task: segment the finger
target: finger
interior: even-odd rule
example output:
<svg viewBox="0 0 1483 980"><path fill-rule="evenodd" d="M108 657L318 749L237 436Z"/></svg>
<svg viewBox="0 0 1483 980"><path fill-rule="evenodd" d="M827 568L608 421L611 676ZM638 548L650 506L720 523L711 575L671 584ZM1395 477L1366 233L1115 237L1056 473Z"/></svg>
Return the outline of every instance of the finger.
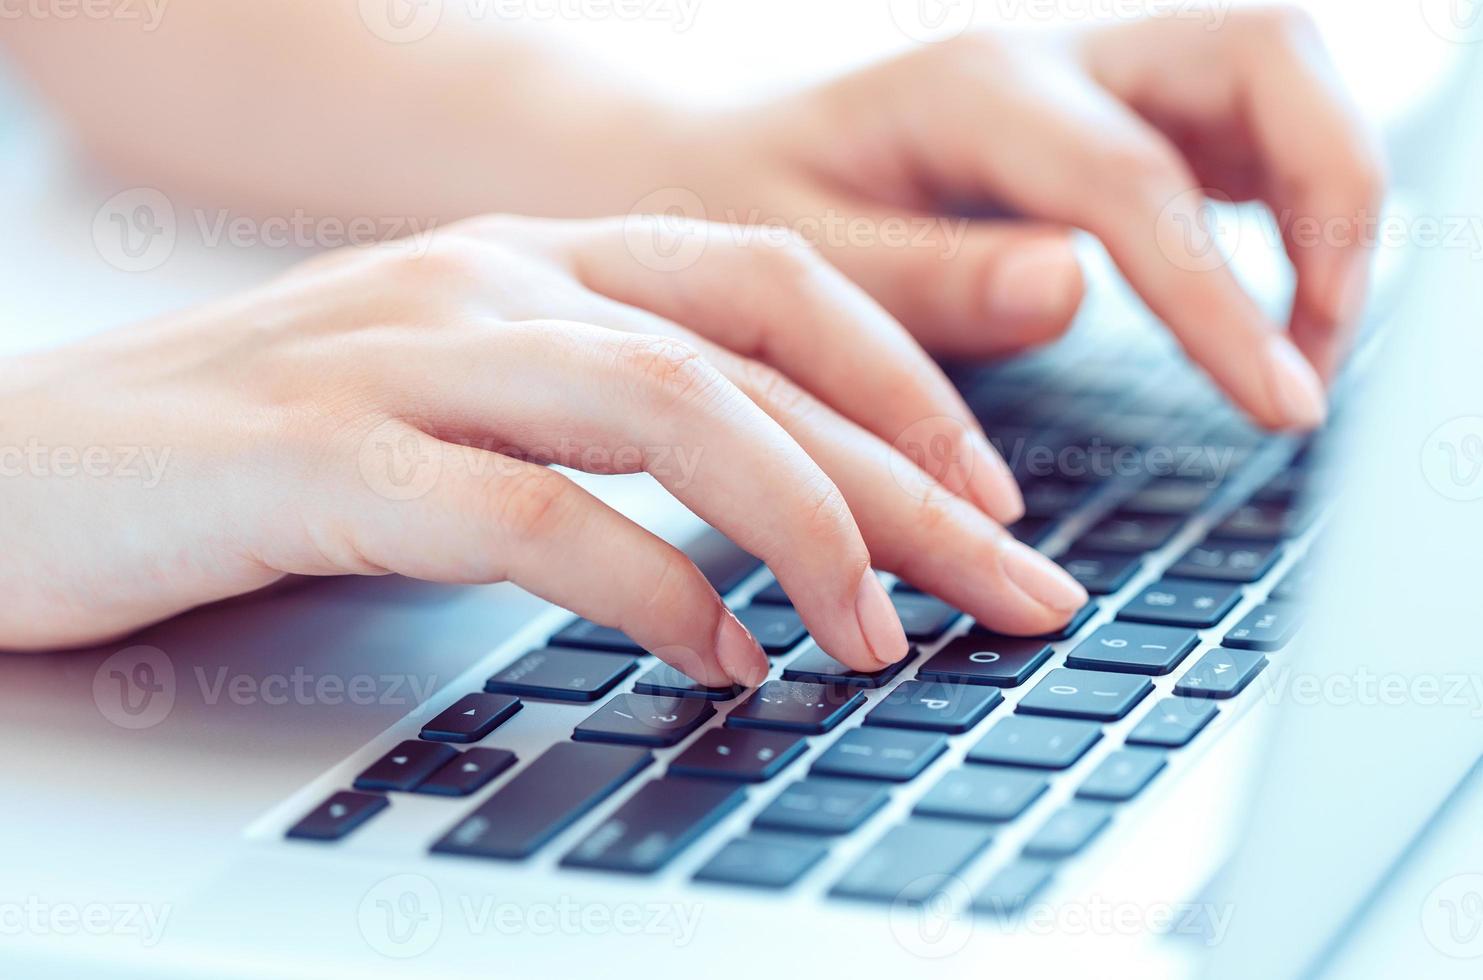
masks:
<svg viewBox="0 0 1483 980"><path fill-rule="evenodd" d="M1265 175L1265 197L1282 219L1286 248L1298 275L1290 330L1294 341L1326 380L1332 377L1348 348L1368 295L1373 242L1364 225L1377 217L1383 202L1385 180L1382 156L1357 107L1348 96L1310 20L1299 12L1285 11L1254 21L1249 42L1231 47L1232 75L1242 95Z"/></svg>
<svg viewBox="0 0 1483 980"><path fill-rule="evenodd" d="M933 353L954 356L994 357L1049 343L1066 332L1080 306L1086 287L1071 231L1059 226L1012 220L972 220L920 214L875 214L864 204L858 209L873 227L891 228L893 222L906 222L912 229L909 246L891 247L876 241L822 247L829 259L854 281L871 283L872 293Z"/></svg>
<svg viewBox="0 0 1483 980"><path fill-rule="evenodd" d="M1012 93L976 91L960 110L995 117L999 131L1016 133L1013 142L986 138L974 144L972 169L981 193L991 193L1024 214L1086 229L1101 239L1129 282L1176 336L1187 352L1252 416L1268 427L1311 427L1323 420L1324 400L1320 382L1308 362L1264 314L1212 248L1203 197L1187 164L1165 137L1098 86L1056 63L1018 68Z"/></svg>
<svg viewBox="0 0 1483 980"><path fill-rule="evenodd" d="M714 360L752 398L783 425L833 478L849 502L877 565L960 608L993 629L1017 635L1036 635L1060 627L1087 601L1086 591L1054 563L1021 543L972 504L947 490L889 445L838 414L768 366L719 351Z"/></svg>
<svg viewBox="0 0 1483 980"><path fill-rule="evenodd" d="M738 354L774 365L825 402L885 440L903 446L935 478L1002 521L1011 522L1023 514L1023 503L1012 475L951 383L898 321L800 239L775 228L694 223L691 236L705 245L682 271L640 262L631 249L633 220L587 224L567 242L566 253L576 275L596 293L678 323Z"/></svg>
<svg viewBox="0 0 1483 980"><path fill-rule="evenodd" d="M757 643L725 606L698 568L681 552L597 500L552 469L477 449L445 443L407 424L390 421L377 427L362 447L363 474L367 451L394 453L399 467L414 478L391 483L369 478L352 495L335 499L334 522L345 528L341 542L327 546L345 550L339 566L360 571L389 571L431 581L466 583L513 581L535 594L601 624L622 630L645 648L706 686L757 685L765 678L769 663Z"/></svg>
<svg viewBox="0 0 1483 980"><path fill-rule="evenodd" d="M597 472L647 471L688 507L742 547L767 562L797 604L801 616L819 644L855 669L876 669L905 657L908 645L893 606L870 568L870 556L847 504L830 479L781 428L690 347L678 341L562 321L532 321L513 324L480 323L449 332L442 346L426 345L418 359L406 358L404 341L371 356L385 374L391 408L402 417L431 419L439 435L459 442L495 440L502 453L523 452L533 458Z"/></svg>

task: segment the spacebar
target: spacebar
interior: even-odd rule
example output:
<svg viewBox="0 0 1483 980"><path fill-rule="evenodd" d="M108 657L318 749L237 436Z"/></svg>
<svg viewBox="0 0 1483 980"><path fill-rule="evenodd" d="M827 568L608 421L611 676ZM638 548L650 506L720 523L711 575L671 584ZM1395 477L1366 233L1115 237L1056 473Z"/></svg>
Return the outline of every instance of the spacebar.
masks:
<svg viewBox="0 0 1483 980"><path fill-rule="evenodd" d="M506 859L527 858L651 763L654 757L644 749L590 743L562 742L550 748L436 842L432 852Z"/></svg>

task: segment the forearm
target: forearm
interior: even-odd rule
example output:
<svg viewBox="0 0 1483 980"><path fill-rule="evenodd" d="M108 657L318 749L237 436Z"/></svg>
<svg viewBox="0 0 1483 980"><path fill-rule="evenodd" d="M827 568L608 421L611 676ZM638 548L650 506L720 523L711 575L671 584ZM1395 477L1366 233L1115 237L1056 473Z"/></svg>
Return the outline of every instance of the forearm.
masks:
<svg viewBox="0 0 1483 980"><path fill-rule="evenodd" d="M348 217L390 214L439 218L500 209L556 216L624 212L648 191L678 181L665 171L683 139L685 112L579 55L495 19L461 26L451 5L437 30L416 43L391 44L366 27L353 0L171 0L150 30L148 19L29 19L0 21L0 38L49 104L65 119L85 148L127 179L266 213L299 209Z"/></svg>

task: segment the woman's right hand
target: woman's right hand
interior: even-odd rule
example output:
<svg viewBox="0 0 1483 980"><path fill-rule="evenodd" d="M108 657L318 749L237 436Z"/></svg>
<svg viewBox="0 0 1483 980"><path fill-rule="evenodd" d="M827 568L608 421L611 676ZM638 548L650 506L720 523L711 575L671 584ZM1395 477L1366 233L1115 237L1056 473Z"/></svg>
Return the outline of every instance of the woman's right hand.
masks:
<svg viewBox="0 0 1483 980"><path fill-rule="evenodd" d="M855 670L877 670L907 654L904 632L870 565L895 572L1004 632L1035 634L1061 625L1087 596L1060 568L1001 529L1023 511L1013 480L946 379L894 319L794 239L720 226L684 228L684 269L652 245L657 222L545 222L497 217L453 224L425 241L330 253L251 294L86 343L0 363L0 588L0 649L48 649L104 641L194 606L258 589L288 575L401 574L448 583L512 582L631 637L705 684L759 683L768 668L763 652L686 557L544 465L552 462L593 472L649 472L696 513L771 566L821 647ZM911 461L892 445L942 447Z"/></svg>

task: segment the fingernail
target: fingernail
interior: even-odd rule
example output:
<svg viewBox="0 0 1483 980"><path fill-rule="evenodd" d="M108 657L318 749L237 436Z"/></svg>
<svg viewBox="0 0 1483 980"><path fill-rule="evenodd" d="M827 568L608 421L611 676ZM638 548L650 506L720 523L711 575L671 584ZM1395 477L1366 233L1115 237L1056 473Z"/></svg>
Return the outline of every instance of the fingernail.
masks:
<svg viewBox="0 0 1483 980"><path fill-rule="evenodd" d="M1001 564L1005 574L1012 582L1032 598L1044 605L1059 612L1070 613L1079 609L1089 600L1085 589L1052 561L1018 541L1008 541L1001 550Z"/></svg>
<svg viewBox="0 0 1483 980"><path fill-rule="evenodd" d="M1035 240L1015 249L996 265L987 293L990 315L1016 319L1038 319L1066 316L1079 297L1082 289L1080 266L1073 243L1069 239L1045 238Z"/></svg>
<svg viewBox="0 0 1483 980"><path fill-rule="evenodd" d="M1021 492L1011 470L981 432L970 429L963 436L964 464L968 472L968 487L973 500L990 516L1002 524L1014 523L1024 515L1024 505Z"/></svg>
<svg viewBox="0 0 1483 980"><path fill-rule="evenodd" d="M908 647L906 636L895 609L886 591L873 571L867 570L858 587L855 603L857 621L867 646L878 661L885 665L895 664L905 657Z"/></svg>
<svg viewBox="0 0 1483 980"><path fill-rule="evenodd" d="M1315 370L1285 336L1275 335L1268 341L1267 356L1268 383L1271 396L1285 422L1290 426L1302 429L1312 429L1322 424L1326 414L1325 396L1321 382Z"/></svg>
<svg viewBox="0 0 1483 980"><path fill-rule="evenodd" d="M733 614L727 611L722 618L717 630L716 651L721 667L734 682L745 687L755 687L764 682L770 667L765 654L752 636Z"/></svg>

